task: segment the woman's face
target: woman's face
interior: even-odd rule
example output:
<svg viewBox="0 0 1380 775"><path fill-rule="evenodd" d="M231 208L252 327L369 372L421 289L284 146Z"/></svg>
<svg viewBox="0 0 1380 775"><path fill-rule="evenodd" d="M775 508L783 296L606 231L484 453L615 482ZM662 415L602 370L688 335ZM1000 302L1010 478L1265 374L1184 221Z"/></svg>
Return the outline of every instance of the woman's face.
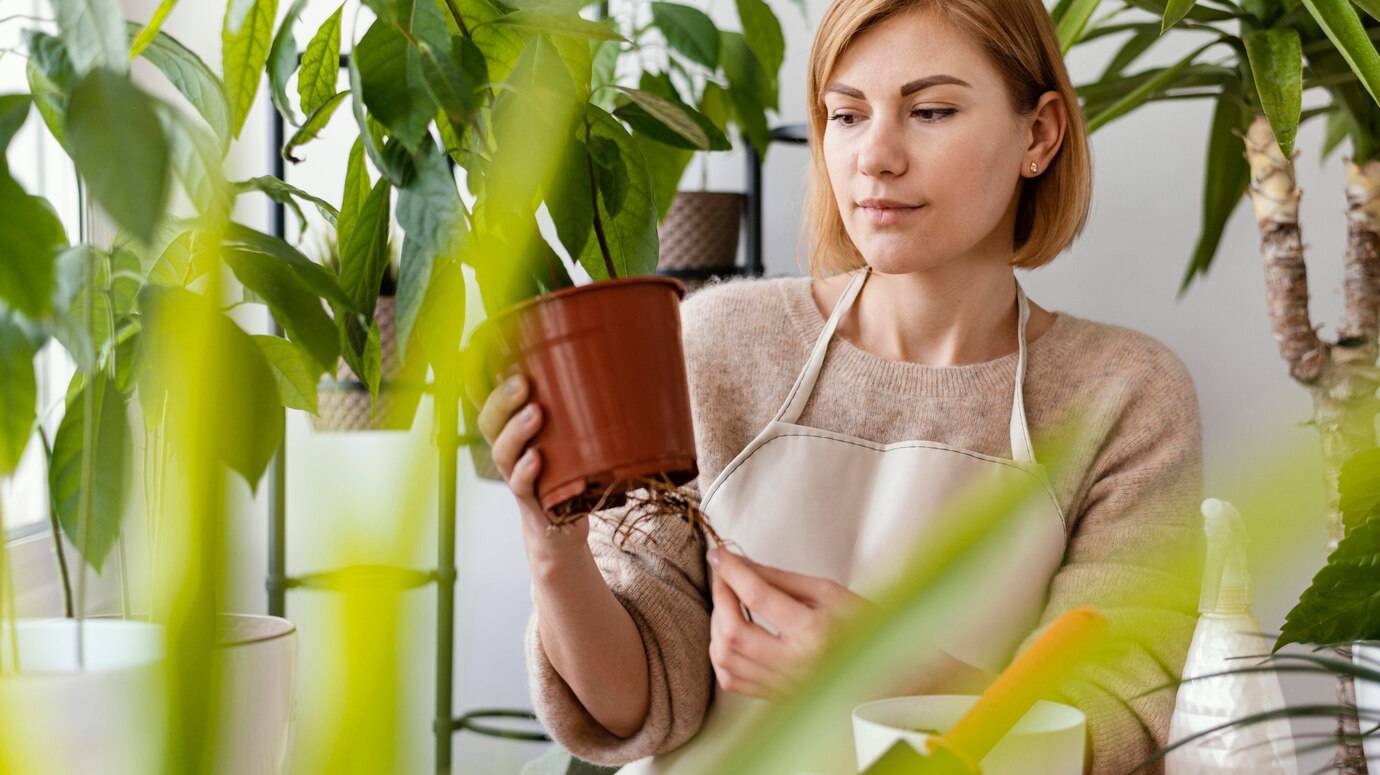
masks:
<svg viewBox="0 0 1380 775"><path fill-rule="evenodd" d="M861 33L842 53L823 95L827 119L823 136L823 152L837 205L848 234L870 266L881 273L895 274L916 272L966 258L1010 259L1020 173L1034 159L1044 171L1045 155L1032 155L1030 122L1014 112L1000 77L981 49L941 19L922 10L900 13ZM864 205L869 198L890 199L910 207L900 209L875 209Z"/></svg>

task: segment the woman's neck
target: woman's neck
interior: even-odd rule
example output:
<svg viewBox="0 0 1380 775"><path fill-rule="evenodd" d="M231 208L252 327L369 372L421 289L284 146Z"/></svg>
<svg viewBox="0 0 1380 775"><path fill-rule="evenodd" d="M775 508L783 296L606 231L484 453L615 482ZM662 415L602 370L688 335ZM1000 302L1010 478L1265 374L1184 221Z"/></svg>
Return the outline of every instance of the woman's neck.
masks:
<svg viewBox="0 0 1380 775"><path fill-rule="evenodd" d="M840 321L836 333L863 350L890 360L937 366L955 366L990 361L1018 350L1016 335L1018 315L1015 278L1008 266L991 271L951 273L924 272L890 275L872 271L847 314ZM829 316L853 275L843 273L812 282L812 293L823 318ZM1052 325L1054 315L1031 302L1026 332L1027 346Z"/></svg>

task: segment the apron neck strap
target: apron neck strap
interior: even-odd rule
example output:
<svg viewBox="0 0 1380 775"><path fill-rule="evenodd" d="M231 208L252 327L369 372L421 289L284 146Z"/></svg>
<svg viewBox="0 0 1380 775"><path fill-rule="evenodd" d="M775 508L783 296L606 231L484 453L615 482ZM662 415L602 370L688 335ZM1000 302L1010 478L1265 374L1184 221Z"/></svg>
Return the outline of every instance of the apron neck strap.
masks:
<svg viewBox="0 0 1380 775"><path fill-rule="evenodd" d="M831 340L842 317L851 307L871 272L870 265L853 271L855 275L836 303L813 347L809 357L782 406L774 417L774 421L789 423L796 422L812 394ZM1035 459L1024 408L1022 390L1027 360L1026 328L1029 316L1029 303L1018 280L1016 286L1019 312L1018 319L1018 357L1010 425L1012 457L1017 462L1035 464Z"/></svg>

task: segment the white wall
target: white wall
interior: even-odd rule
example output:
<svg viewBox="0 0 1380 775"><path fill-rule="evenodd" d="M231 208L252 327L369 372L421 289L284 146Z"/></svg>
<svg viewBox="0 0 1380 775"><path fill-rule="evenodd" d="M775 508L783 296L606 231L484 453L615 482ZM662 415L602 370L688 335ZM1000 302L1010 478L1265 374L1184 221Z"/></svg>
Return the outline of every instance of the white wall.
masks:
<svg viewBox="0 0 1380 775"><path fill-rule="evenodd" d="M1291 383L1270 336L1253 218L1244 202L1227 229L1217 266L1180 301L1174 300L1178 281L1197 234L1203 158L1211 106L1206 102L1171 102L1148 108L1106 127L1094 137L1096 196L1091 222L1075 248L1048 268L1021 277L1032 297L1047 307L1139 329L1164 341L1188 363L1197 382L1205 427L1208 494L1245 501L1256 494L1258 483L1240 480L1235 471L1270 443L1315 445L1313 430L1296 426L1310 414L1307 393ZM435 472L413 482L405 463L429 435L429 407L424 405L412 434L321 435L312 432L304 415L292 412L288 426L288 566L293 574L330 567L345 556L338 539L346 525L359 528L384 545L403 523L415 524L425 541L392 552L425 568L434 557ZM520 636L530 609L528 581L512 498L501 485L476 479L462 451L458 510L455 693L457 708L528 705ZM1336 157L1323 168L1316 161L1322 126L1316 123L1299 134L1303 227L1312 269L1315 317L1329 334L1340 313L1340 261L1344 232L1341 166ZM399 720L400 771L421 773L431 768L430 726L434 592L429 589L408 593L402 621L407 658L406 705ZM1262 557L1273 547L1293 545L1288 554L1256 567L1258 609L1265 629L1274 629L1322 560L1322 487L1319 473L1304 479L1316 486L1299 495L1296 535L1255 547ZM803 273L795 259L806 149L782 146L771 149L764 171L766 266L771 275ZM254 498L242 489L236 517L229 608L249 612L265 611L266 487ZM330 716L321 694L332 604L324 593L296 592L289 596L288 615L300 624L303 701L300 712L307 728ZM787 35L779 124L804 120L804 74L813 25L824 9L823 0L811 1L808 26L790 3L774 3ZM326 138L307 148L308 161L289 178L313 190L340 191L348 114L343 108ZM540 747L457 734L456 772L511 773ZM219 69L219 3L180 4L165 26ZM237 178L268 172L266 95L264 91L232 156ZM735 153L715 155L708 168L709 189L742 190L742 159ZM1070 64L1076 83L1094 76L1110 51L1104 46L1077 51ZM266 204L249 197L240 217L266 228ZM311 31L335 4L313 4L300 29ZM146 20L154 5L148 0L127 0L130 17ZM719 1L710 9L720 23L733 24L732 6ZM262 331L264 317L247 314L245 323ZM685 187L699 187L699 169L693 166ZM1164 63L1188 46L1152 57ZM414 494L418 506L399 512Z"/></svg>

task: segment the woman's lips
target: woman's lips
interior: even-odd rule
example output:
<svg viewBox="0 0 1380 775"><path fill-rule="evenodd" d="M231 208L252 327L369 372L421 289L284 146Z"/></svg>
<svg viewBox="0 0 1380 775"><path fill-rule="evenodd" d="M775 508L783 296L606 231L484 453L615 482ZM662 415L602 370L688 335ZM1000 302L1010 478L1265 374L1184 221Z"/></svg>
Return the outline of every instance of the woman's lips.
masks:
<svg viewBox="0 0 1380 775"><path fill-rule="evenodd" d="M924 205L912 207L890 207L886 208L864 207L860 208L872 224L880 226L896 224L911 217L921 209Z"/></svg>

